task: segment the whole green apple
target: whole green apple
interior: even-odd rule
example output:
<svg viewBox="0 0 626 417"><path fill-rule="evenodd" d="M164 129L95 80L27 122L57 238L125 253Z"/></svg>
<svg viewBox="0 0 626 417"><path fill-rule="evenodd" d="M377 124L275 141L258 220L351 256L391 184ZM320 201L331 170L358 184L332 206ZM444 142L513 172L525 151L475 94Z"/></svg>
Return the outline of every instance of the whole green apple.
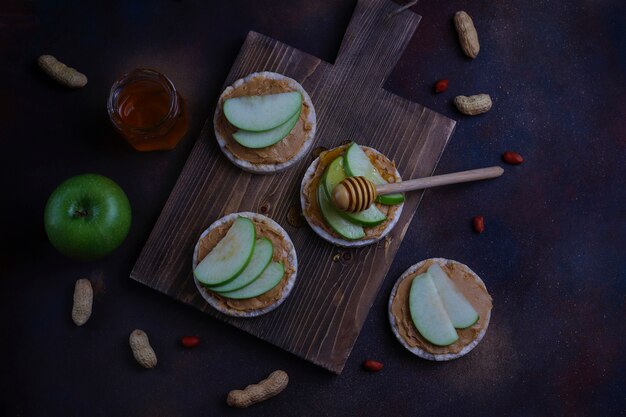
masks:
<svg viewBox="0 0 626 417"><path fill-rule="evenodd" d="M69 178L58 186L50 196L45 207L44 220L47 236L54 247L66 256L81 260L93 260L104 256L116 249L126 239L131 223L131 208L127 197L123 190L112 180L101 175L93 174L83 174Z"/></svg>

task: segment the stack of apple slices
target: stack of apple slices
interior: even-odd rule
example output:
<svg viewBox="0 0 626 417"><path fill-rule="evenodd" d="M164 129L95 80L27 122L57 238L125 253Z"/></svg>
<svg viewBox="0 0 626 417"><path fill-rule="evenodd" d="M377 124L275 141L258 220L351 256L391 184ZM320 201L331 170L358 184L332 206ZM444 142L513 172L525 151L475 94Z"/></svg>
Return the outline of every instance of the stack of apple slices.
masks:
<svg viewBox="0 0 626 417"><path fill-rule="evenodd" d="M429 268L427 272L414 278L411 287L409 297L409 307L412 320L416 328L423 337L435 345L442 346L447 346L458 340L458 335L456 329L464 329L473 325L479 320L479 315L470 303L456 287L452 281L438 264L434 263Z"/></svg>
<svg viewBox="0 0 626 417"><path fill-rule="evenodd" d="M299 91L259 96L245 96L227 99L224 103L223 110L225 116L230 123L239 129L233 135L234 140L243 146L249 148L262 148L270 146L284 139L292 130L299 119L302 108L302 96Z"/></svg>
<svg viewBox="0 0 626 417"><path fill-rule="evenodd" d="M332 203L331 197L334 187L348 176L363 176L378 185L387 183L371 162L368 156L358 144L352 143L348 148L344 155L338 157L332 161L325 171L317 191L317 197L322 215L327 224L337 233L344 238L350 240L357 240L365 237L364 227L374 227L385 221L387 217L374 205L363 211L356 213L351 213L336 209ZM402 203L404 199L403 193L378 196L377 202L384 205L393 205Z"/></svg>
<svg viewBox="0 0 626 417"><path fill-rule="evenodd" d="M256 233L254 224L250 219L243 217L238 217L223 238L197 266L194 271L194 276L199 282L210 290L226 298L235 299L245 299L257 297L269 291L278 285L285 273L283 264L279 262L272 262L273 248L271 241L265 238L256 239Z"/></svg>

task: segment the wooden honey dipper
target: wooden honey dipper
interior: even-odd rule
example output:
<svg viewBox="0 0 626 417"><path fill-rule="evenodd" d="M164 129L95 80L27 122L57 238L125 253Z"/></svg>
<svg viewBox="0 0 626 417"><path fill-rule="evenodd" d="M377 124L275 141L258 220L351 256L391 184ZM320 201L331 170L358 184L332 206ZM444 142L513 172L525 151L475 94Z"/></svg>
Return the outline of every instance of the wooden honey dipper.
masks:
<svg viewBox="0 0 626 417"><path fill-rule="evenodd" d="M334 205L339 209L344 211L355 212L363 211L370 207L377 197L379 195L411 191L445 185L468 182L499 177L503 174L504 170L498 166L492 166L492 167L470 170L447 174L428 177L381 185L376 185L366 178L361 176L344 178L333 190L332 197Z"/></svg>

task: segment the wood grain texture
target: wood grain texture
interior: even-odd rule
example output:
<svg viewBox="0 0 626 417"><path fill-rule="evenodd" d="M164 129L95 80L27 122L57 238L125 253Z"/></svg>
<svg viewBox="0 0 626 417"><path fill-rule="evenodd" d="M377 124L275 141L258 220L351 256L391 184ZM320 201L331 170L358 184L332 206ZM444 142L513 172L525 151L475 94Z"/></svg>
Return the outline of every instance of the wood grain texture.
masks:
<svg viewBox="0 0 626 417"><path fill-rule="evenodd" d="M230 163L217 147L210 115L175 186L131 273L132 278L336 373L341 372L417 207L422 194L414 193L408 196L400 221L388 238L376 245L346 251L326 243L307 227L294 228L286 220L290 208L299 204L299 187L304 172L313 159L310 155L287 171L276 175L264 176L245 173ZM382 89L382 85L414 33L420 17L407 10L388 20L384 17L399 6L385 0L364 0L358 2L334 66L254 31L249 33L223 87L254 71L276 71L298 80L311 96L317 113L318 127L315 146L335 147L348 140L376 148L395 161L403 178L413 178L431 175L454 128L454 121ZM198 237L205 228L221 216L238 211L257 211L268 215L284 227L290 235L298 252L299 270L297 282L289 299L277 310L255 319L237 319L221 315L206 304L194 286L191 268L192 251ZM339 261L333 262L333 255L342 254Z"/></svg>

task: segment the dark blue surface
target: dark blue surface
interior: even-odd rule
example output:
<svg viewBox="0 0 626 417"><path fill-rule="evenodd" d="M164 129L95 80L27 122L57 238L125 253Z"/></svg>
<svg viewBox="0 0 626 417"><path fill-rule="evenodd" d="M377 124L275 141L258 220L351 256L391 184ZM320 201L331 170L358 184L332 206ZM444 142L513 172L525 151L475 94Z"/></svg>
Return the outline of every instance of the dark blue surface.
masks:
<svg viewBox="0 0 626 417"><path fill-rule="evenodd" d="M604 416L624 414L626 377L626 75L626 2L615 0L465 2L422 0L411 9L424 18L385 88L456 119L458 125L436 171L442 173L498 164L503 151L519 151L526 160L521 166L506 166L505 176L497 181L446 187L427 191L342 375L335 376L129 280L128 274L180 171L248 30L255 30L333 62L355 1L238 1L234 2L112 1L92 7L83 2L39 1L25 4L10 1L0 7L1 142L0 169L2 236L1 242L0 415L31 416L354 415L417 415ZM467 264L482 277L494 299L492 322L484 341L467 357L448 363L431 363L416 358L399 345L388 328L386 302L396 278L414 262L433 256L455 259ZM46 198L61 180L84 171L109 175L125 189L134 208L130 236L118 250L103 261L80 263L63 258L46 242L42 221ZM189 101L190 132L174 151L144 154L133 151L110 128L105 107L109 87L121 73L139 66L156 68L169 76ZM227 391L258 381L278 367L288 372L292 382L282 395L247 411L233 410L224 405ZM65 91L36 70L35 58L48 52L89 75L89 85L80 91ZM83 328L75 328L70 318L73 283L88 276L96 286L94 314ZM451 19L461 8L475 18L482 49L475 61L462 56ZM159 357L159 367L149 372L137 367L128 348L127 336L136 327L146 330ZM473 118L460 115L450 103L455 94L490 93L495 104L489 113ZM203 344L191 352L179 347L180 335L199 334ZM363 372L359 364L368 357L383 361L386 367L376 375ZM471 217L485 215L487 229L479 236L471 231ZM434 96L431 85L439 78L449 78L449 91Z"/></svg>

